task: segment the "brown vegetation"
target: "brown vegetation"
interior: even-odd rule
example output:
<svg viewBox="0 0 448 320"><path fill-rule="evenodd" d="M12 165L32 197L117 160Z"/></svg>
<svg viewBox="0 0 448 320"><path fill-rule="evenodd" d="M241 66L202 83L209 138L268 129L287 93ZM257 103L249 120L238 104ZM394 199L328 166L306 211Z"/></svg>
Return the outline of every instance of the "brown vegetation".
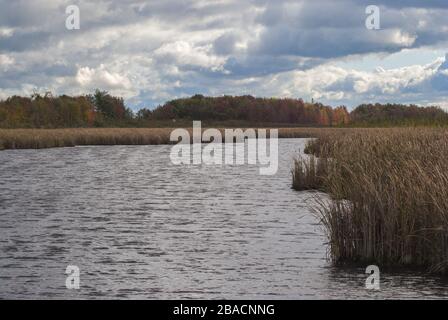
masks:
<svg viewBox="0 0 448 320"><path fill-rule="evenodd" d="M307 150L320 156L319 160L304 160L308 165L296 166L293 186L306 187L310 180L317 181L317 185L311 184L312 189L325 190L331 197L330 201L322 201L320 210L322 221L327 230L330 243L330 256L335 263L358 262L368 263L372 262L382 266L415 266L428 268L430 271L448 274L448 131L441 129L404 129L353 129L349 134L323 134L319 139L311 141ZM318 170L317 166L324 166L324 170Z"/></svg>
<svg viewBox="0 0 448 320"><path fill-rule="evenodd" d="M134 145L165 144L169 142L169 136L172 129L145 128L147 129L133 128L77 128L75 129L0 129L0 149L34 149L58 147L68 147L80 145Z"/></svg>
<svg viewBox="0 0 448 320"><path fill-rule="evenodd" d="M282 98L259 98L247 95L243 96L230 96L208 97L200 95L168 101L152 110L143 108L135 113L125 106L123 98L115 97L104 91L97 90L92 94L71 97L66 95L54 96L49 92L43 95L36 93L29 97L12 96L0 102L0 128L64 128L87 127L174 127L176 123L182 123L200 120L213 127L217 127L216 123L228 124L233 123L240 127L258 127L268 124L279 127L291 126L326 127L339 127L343 126L362 127L422 126L448 126L448 113L437 107L420 107L413 105L389 104L362 104L349 113L345 106L333 107L316 102L306 102L302 99Z"/></svg>
<svg viewBox="0 0 448 320"><path fill-rule="evenodd" d="M5 149L34 149L58 147L68 147L80 145L141 145L164 144L170 144L170 134L173 128L74 128L72 129L0 129L0 150ZM306 138L318 136L327 130L332 131L346 131L352 129L327 128L329 129L307 128L279 128L279 138Z"/></svg>
<svg viewBox="0 0 448 320"><path fill-rule="evenodd" d="M306 158L302 157L294 160L294 167L292 171L293 177L293 188L298 191L307 190L322 190L323 184L323 180L325 179L326 171L326 165L323 159L319 159L312 155Z"/></svg>

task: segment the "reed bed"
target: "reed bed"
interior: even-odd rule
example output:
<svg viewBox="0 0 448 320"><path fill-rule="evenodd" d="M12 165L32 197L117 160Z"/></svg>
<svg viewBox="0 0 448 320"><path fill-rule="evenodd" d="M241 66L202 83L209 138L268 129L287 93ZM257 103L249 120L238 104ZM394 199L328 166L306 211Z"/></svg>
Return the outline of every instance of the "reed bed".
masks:
<svg viewBox="0 0 448 320"><path fill-rule="evenodd" d="M364 129L342 134L323 134L319 139L310 141L306 151L319 156L319 158L305 157L296 161L293 178L293 187L302 190L310 184L310 188L323 190L329 194L330 199L320 199L319 215L327 232L330 244L329 255L335 264L352 263L373 263L383 266L409 266L426 268L429 272L448 274L448 131L441 129L407 129ZM302 161L302 165L297 166L297 161Z"/></svg>
<svg viewBox="0 0 448 320"><path fill-rule="evenodd" d="M325 161L322 159L317 158L313 155L309 156L311 157L306 158L302 157L294 160L294 167L292 171L293 177L293 188L298 191L309 190L323 191L323 183L326 175L326 171L325 171L327 167Z"/></svg>
<svg viewBox="0 0 448 320"><path fill-rule="evenodd" d="M78 128L76 129L0 129L0 149L34 149L60 147L70 147L78 145L132 145L161 144L168 143L171 129L160 129L154 128L142 129L110 128L112 129L88 128Z"/></svg>
<svg viewBox="0 0 448 320"><path fill-rule="evenodd" d="M74 128L72 129L0 129L0 150L7 149L34 149L60 147L68 147L80 145L142 145L171 144L170 139L170 133L175 128ZM313 128L279 128L279 138L305 138L318 136L328 131L333 132L348 129L329 128L325 129ZM192 129L189 127L190 135ZM223 131L224 127L219 130Z"/></svg>

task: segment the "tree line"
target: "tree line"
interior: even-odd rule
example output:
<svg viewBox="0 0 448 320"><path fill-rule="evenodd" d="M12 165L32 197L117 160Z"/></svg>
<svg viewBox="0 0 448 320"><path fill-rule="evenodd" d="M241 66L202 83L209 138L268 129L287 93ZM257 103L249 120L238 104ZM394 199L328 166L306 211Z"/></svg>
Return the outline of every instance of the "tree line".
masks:
<svg viewBox="0 0 448 320"><path fill-rule="evenodd" d="M257 98L249 95L241 96L231 96L209 97L201 95L195 95L191 97L172 100L153 109L143 108L135 113L125 106L123 98L113 96L105 91L96 90L93 94L72 97L67 95L53 96L50 92L43 95L35 94L29 97L12 96L0 102L0 128L53 128L74 127L151 126L158 123L169 122L177 120L197 120L217 122L238 121L253 124L279 124L303 126L384 126L409 125L448 125L448 113L437 107L419 107L414 105L388 104L362 104L349 113L345 106L333 107L314 102L306 102L301 99L279 98Z"/></svg>
<svg viewBox="0 0 448 320"><path fill-rule="evenodd" d="M64 95L54 97L50 92L42 95L36 93L28 97L14 96L10 97L5 100L0 101L0 127L5 128L52 128L75 127L100 127L113 124L123 124L133 119L134 117L132 110L126 107L122 98L112 96L105 91L96 90L94 94L73 97Z"/></svg>
<svg viewBox="0 0 448 320"><path fill-rule="evenodd" d="M444 126L448 125L448 113L439 107L435 106L422 107L415 105L389 104L380 104L363 104L354 109L350 114L350 124L358 126L440 126Z"/></svg>
<svg viewBox="0 0 448 320"><path fill-rule="evenodd" d="M250 96L236 96L206 97L202 95L196 95L189 98L172 100L156 108L152 111L145 109L140 110L137 116L156 120L179 119L212 120L219 121L238 120L253 123L267 123L290 124L321 126L331 126L347 124L349 121L349 115L345 107L340 107L334 108L318 103L308 103L300 99L257 98Z"/></svg>

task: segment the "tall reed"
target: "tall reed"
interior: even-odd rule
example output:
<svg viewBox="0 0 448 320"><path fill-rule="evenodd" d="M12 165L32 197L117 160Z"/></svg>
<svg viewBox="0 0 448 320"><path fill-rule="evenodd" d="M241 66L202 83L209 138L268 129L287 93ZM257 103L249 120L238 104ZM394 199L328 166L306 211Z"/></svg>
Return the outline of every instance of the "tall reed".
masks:
<svg viewBox="0 0 448 320"><path fill-rule="evenodd" d="M300 191L303 190L318 190L323 191L324 187L324 181L326 174L326 170L327 166L324 160L317 158L313 155L309 157L300 157L294 160L294 167L292 171L293 179L293 188Z"/></svg>
<svg viewBox="0 0 448 320"><path fill-rule="evenodd" d="M163 144L171 144L170 137L170 133L175 128L74 128L70 129L0 129L0 150L5 149L34 149L60 147L67 147L79 145L140 145ZM319 136L325 132L341 132L352 129L327 128L323 129L317 128L279 128L279 138L306 138ZM191 128L188 128L191 136ZM219 130L223 131L224 127Z"/></svg>
<svg viewBox="0 0 448 320"><path fill-rule="evenodd" d="M328 234L330 245L330 257L336 263L359 262L372 262L385 266L412 266L423 267L433 272L448 274L448 132L441 129L367 129L349 133L324 136L317 140L311 141L307 149L320 156L319 160L310 158L308 166L296 167L295 177L305 177L305 185L319 164L325 166L325 176L320 176L322 187L331 197L330 201L321 201L320 216Z"/></svg>
<svg viewBox="0 0 448 320"><path fill-rule="evenodd" d="M92 128L77 128L75 129L0 129L0 149L34 149L60 147L69 147L79 145L115 145L119 144L126 145L151 144L158 144L169 143L169 136L172 129L164 129L152 128L144 129L110 128L106 129Z"/></svg>

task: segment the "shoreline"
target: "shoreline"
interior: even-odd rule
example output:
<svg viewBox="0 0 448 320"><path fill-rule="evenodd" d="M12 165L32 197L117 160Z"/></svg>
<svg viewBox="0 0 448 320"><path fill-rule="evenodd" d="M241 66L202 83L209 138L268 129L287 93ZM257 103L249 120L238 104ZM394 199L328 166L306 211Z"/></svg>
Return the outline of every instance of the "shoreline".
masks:
<svg viewBox="0 0 448 320"><path fill-rule="evenodd" d="M177 128L165 128L72 128L50 129L0 129L0 150L17 149L38 149L95 145L147 145L174 144L170 139L171 132ZM278 138L312 138L317 137L324 133L358 130L371 130L367 129L339 128L291 127L276 128L272 127L261 127L257 129L278 129ZM192 127L184 127L191 133ZM222 127L217 129L222 131L226 128ZM207 126L201 129L206 130Z"/></svg>

